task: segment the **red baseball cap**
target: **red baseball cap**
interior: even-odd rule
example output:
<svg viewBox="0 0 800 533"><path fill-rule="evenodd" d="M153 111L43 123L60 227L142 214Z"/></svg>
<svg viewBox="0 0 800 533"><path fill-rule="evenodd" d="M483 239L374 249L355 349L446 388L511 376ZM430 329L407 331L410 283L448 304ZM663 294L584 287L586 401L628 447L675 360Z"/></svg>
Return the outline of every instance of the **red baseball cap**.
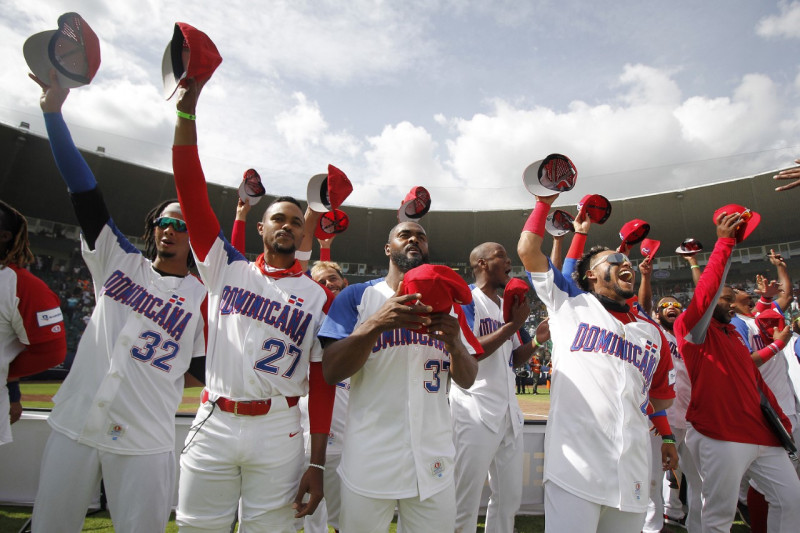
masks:
<svg viewBox="0 0 800 533"><path fill-rule="evenodd" d="M719 216L723 213L731 214L734 213L741 213L741 223L737 226L736 237L736 242L743 242L755 229L759 225L761 218L759 214L743 206L736 204L728 204L718 209L714 212L713 219L715 226Z"/></svg>
<svg viewBox="0 0 800 533"><path fill-rule="evenodd" d="M402 202L398 212L398 222L417 221L427 214L431 206L431 199L430 194L427 189L421 186L416 186L411 189Z"/></svg>
<svg viewBox="0 0 800 533"><path fill-rule="evenodd" d="M471 290L465 281L450 267L443 265L424 264L410 270L404 275L403 282L404 295L418 293L422 295L420 300L423 304L431 306L433 313L442 312L449 312L454 304L469 304L472 300Z"/></svg>
<svg viewBox="0 0 800 533"><path fill-rule="evenodd" d="M650 230L650 225L642 219L634 219L625 223L620 230L619 235L624 244L628 246L637 244L646 238Z"/></svg>
<svg viewBox="0 0 800 533"><path fill-rule="evenodd" d="M559 154L550 154L545 158L528 165L523 174L523 182L527 190L532 194L539 196L548 196L568 191L574 188L577 178L577 170L572 161L566 156Z"/></svg>
<svg viewBox="0 0 800 533"><path fill-rule="evenodd" d="M244 172L242 181L238 189L238 194L242 202L247 202L251 205L257 204L266 192L261 180L260 176L256 170L251 168Z"/></svg>
<svg viewBox="0 0 800 533"><path fill-rule="evenodd" d="M556 237L562 236L575 230L573 225L574 219L568 212L561 210L554 210L546 216L545 227L548 233Z"/></svg>
<svg viewBox="0 0 800 533"><path fill-rule="evenodd" d="M99 39L92 29L78 13L70 12L61 15L58 20L58 29L41 32L33 35L26 40L23 47L23 54L31 72L43 82L49 84L51 69L55 69L59 84L64 88L73 88L89 84L99 68L101 60Z"/></svg>
<svg viewBox="0 0 800 533"><path fill-rule="evenodd" d="M692 238L686 238L681 244L675 251L681 255L691 256L703 250L702 244L698 241Z"/></svg>
<svg viewBox="0 0 800 533"><path fill-rule="evenodd" d="M530 290L530 286L523 279L517 278L511 278L505 287L503 295L503 318L506 323L511 320L511 311L514 303L515 297L519 296L519 297L524 298Z"/></svg>
<svg viewBox="0 0 800 533"><path fill-rule="evenodd" d="M578 210L578 217L585 212L591 221L598 224L602 224L610 217L612 209L609 200L603 196L598 194L591 194L583 197L581 201L577 204Z"/></svg>
<svg viewBox="0 0 800 533"><path fill-rule="evenodd" d="M661 244L661 242L657 240L644 238L641 242L640 246L640 250L642 254L645 258L654 258Z"/></svg>
<svg viewBox="0 0 800 533"><path fill-rule="evenodd" d="M349 226L349 217L345 212L335 208L334 210L325 212L320 218L317 226L315 229L315 237L322 240L328 239L334 235L344 232Z"/></svg>
<svg viewBox="0 0 800 533"><path fill-rule="evenodd" d="M773 308L770 308L763 311L756 316L755 321L762 335L763 340L767 343L772 341L776 333L782 331L786 326L785 317Z"/></svg>
<svg viewBox="0 0 800 533"><path fill-rule="evenodd" d="M162 73L165 99L169 100L186 79L193 78L200 82L209 79L222 61L216 46L206 34L190 25L182 22L175 22L172 39L165 50L162 60Z"/></svg>
<svg viewBox="0 0 800 533"><path fill-rule="evenodd" d="M307 199L309 206L313 210L317 212L325 212L330 210L339 208L347 197L352 193L353 187L348 177L339 169L329 163L327 174L319 174L312 176L308 183L307 192Z"/></svg>

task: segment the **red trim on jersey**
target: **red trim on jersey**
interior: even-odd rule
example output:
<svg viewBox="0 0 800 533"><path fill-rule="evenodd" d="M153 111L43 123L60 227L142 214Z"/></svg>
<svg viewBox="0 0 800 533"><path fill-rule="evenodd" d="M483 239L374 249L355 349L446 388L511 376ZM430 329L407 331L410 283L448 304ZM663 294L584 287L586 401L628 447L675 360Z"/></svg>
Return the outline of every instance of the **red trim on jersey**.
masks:
<svg viewBox="0 0 800 533"><path fill-rule="evenodd" d="M321 362L311 362L309 370L309 400L308 402L310 433L320 433L328 435L330 430L336 387L327 383L323 376Z"/></svg>
<svg viewBox="0 0 800 533"><path fill-rule="evenodd" d="M458 320L461 329L469 345L473 348L475 352L474 356L478 358L484 354L484 350L474 333L469 327L461 305L455 305L453 308Z"/></svg>
<svg viewBox="0 0 800 533"><path fill-rule="evenodd" d="M183 216L187 226L193 251L198 261L203 262L221 231L220 225L210 204L205 178L199 158L198 150L196 145L178 145L173 147L173 169L176 188Z"/></svg>
<svg viewBox="0 0 800 533"><path fill-rule="evenodd" d="M265 276L275 279L280 279L288 277L298 277L303 275L304 273L298 260L295 259L292 265L285 269L276 269L268 265L265 260L264 254L262 253L257 258L255 262L256 265Z"/></svg>

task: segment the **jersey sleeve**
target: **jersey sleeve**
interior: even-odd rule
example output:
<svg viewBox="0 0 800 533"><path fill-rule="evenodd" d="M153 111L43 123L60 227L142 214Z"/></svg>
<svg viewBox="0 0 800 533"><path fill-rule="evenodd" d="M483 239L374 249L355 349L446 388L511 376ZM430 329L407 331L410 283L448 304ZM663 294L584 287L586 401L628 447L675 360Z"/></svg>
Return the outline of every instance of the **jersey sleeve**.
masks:
<svg viewBox="0 0 800 533"><path fill-rule="evenodd" d="M555 268L551 261L548 259L549 267L546 272L528 272L528 277L538 296L548 309L557 309L570 298L584 293L572 283L565 278L559 270Z"/></svg>
<svg viewBox="0 0 800 533"><path fill-rule="evenodd" d="M749 329L746 323L742 319L736 316L731 319L731 324L735 327L736 331L740 334L747 348L751 352L755 351L752 346L751 347Z"/></svg>
<svg viewBox="0 0 800 533"><path fill-rule="evenodd" d="M649 396L658 399L670 399L675 398L674 384L675 382L675 373L669 344L663 332L658 327L658 332L660 336L660 355L659 362L654 373L650 389Z"/></svg>
<svg viewBox="0 0 800 533"><path fill-rule="evenodd" d="M355 284L347 287L334 299L327 315L317 336L322 339L328 339L339 340L348 336L352 333L357 323L359 315L358 308L367 285L365 284Z"/></svg>
<svg viewBox="0 0 800 533"><path fill-rule="evenodd" d="M183 215L186 222L193 251L198 261L203 262L218 236L222 237L220 225L210 205L205 178L199 158L198 150L196 145L175 145L173 149L173 169L176 188Z"/></svg>
<svg viewBox="0 0 800 533"><path fill-rule="evenodd" d="M703 343L712 318L714 308L721 292L730 266L730 258L735 242L735 238L719 238L695 289L694 295L686 309L677 319L674 326L677 337L696 345Z"/></svg>

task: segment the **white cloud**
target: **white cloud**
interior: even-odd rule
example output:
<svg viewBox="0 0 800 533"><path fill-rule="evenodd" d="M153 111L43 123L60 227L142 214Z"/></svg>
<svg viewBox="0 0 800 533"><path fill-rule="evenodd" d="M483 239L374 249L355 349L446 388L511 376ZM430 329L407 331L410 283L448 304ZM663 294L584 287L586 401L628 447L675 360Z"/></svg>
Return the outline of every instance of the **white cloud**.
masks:
<svg viewBox="0 0 800 533"><path fill-rule="evenodd" d="M294 93L293 98L298 102L292 109L278 114L275 118L276 129L284 136L288 145L293 148L304 148L309 144L318 145L323 132L327 129L328 125L325 121L316 102L309 102L303 93Z"/></svg>
<svg viewBox="0 0 800 533"><path fill-rule="evenodd" d="M782 0L779 4L780 14L767 16L758 21L756 28L756 33L760 36L767 38L800 38L800 2L795 1L788 3Z"/></svg>

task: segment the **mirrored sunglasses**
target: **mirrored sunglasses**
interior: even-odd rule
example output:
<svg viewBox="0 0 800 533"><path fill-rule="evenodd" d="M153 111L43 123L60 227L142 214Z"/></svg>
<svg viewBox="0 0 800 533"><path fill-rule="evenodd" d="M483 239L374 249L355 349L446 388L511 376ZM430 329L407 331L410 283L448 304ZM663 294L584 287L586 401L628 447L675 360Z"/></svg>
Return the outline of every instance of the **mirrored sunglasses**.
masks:
<svg viewBox="0 0 800 533"><path fill-rule="evenodd" d="M667 301L669 302L664 302L659 305L660 310L661 309L666 309L671 307L674 308L678 309L682 309L682 305L678 302Z"/></svg>
<svg viewBox="0 0 800 533"><path fill-rule="evenodd" d="M590 270L597 267L604 262L614 265L620 265L626 263L632 264L629 258L624 254L620 252L616 252L606 256L590 267Z"/></svg>
<svg viewBox="0 0 800 533"><path fill-rule="evenodd" d="M154 226L159 228L166 229L170 226L176 231L182 233L187 232L187 227L185 221L171 217L162 216L154 220Z"/></svg>

